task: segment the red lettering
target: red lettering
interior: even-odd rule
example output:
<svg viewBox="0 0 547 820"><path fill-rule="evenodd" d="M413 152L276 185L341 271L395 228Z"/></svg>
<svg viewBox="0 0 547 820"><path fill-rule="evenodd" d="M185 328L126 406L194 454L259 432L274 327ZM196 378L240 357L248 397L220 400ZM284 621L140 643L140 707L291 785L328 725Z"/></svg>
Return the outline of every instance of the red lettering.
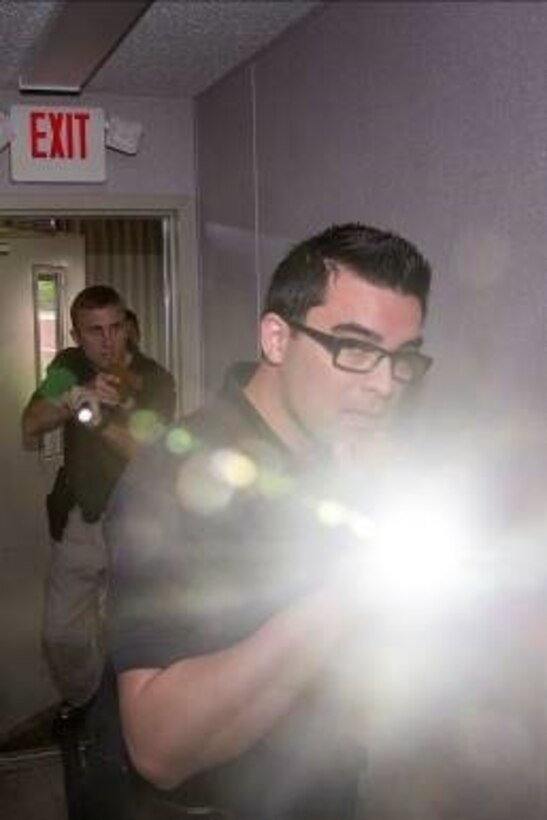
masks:
<svg viewBox="0 0 547 820"><path fill-rule="evenodd" d="M66 113L66 129L65 127L66 135L66 154L67 158L73 159L74 157L73 125L73 117L72 113Z"/></svg>
<svg viewBox="0 0 547 820"><path fill-rule="evenodd" d="M35 159L70 159L79 158L83 160L87 159L89 147L88 129L90 118L90 113L79 111L37 111L30 111L29 123L30 135L30 149L31 157Z"/></svg>
<svg viewBox="0 0 547 820"><path fill-rule="evenodd" d="M51 130L51 140L49 158L65 158L63 147L62 130L64 116L62 112L57 113L51 112L49 114L49 118Z"/></svg>
<svg viewBox="0 0 547 820"><path fill-rule="evenodd" d="M47 153L43 150L40 149L39 143L47 134L47 132L39 128L39 121L44 119L46 115L44 111L32 111L30 114L30 130L31 152L31 156L34 158L47 158Z"/></svg>
<svg viewBox="0 0 547 820"><path fill-rule="evenodd" d="M81 112L75 112L73 116L74 120L78 123L79 139L79 153L81 159L87 159L87 125L90 118L89 113Z"/></svg>

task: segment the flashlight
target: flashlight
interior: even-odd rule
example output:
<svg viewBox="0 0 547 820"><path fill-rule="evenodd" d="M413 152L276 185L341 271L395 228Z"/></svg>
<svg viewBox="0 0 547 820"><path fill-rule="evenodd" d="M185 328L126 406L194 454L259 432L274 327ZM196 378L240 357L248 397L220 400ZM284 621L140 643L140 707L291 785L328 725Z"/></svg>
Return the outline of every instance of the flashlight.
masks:
<svg viewBox="0 0 547 820"><path fill-rule="evenodd" d="M80 406L77 412L76 416L78 421L84 425L88 425L92 424L93 420L93 410L90 403L86 402Z"/></svg>

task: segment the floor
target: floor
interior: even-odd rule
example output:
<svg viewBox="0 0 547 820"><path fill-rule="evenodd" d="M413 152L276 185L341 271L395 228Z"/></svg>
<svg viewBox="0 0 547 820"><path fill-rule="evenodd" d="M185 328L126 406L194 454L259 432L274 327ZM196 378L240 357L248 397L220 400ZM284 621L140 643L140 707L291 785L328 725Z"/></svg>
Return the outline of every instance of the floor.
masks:
<svg viewBox="0 0 547 820"><path fill-rule="evenodd" d="M24 752L0 754L0 817L6 820L67 820L61 759L59 750L53 747Z"/></svg>
<svg viewBox="0 0 547 820"><path fill-rule="evenodd" d="M53 716L53 710L39 716L33 723L0 743L0 819L5 820L68 820L66 808L62 763L60 751L52 736L51 727Z"/></svg>

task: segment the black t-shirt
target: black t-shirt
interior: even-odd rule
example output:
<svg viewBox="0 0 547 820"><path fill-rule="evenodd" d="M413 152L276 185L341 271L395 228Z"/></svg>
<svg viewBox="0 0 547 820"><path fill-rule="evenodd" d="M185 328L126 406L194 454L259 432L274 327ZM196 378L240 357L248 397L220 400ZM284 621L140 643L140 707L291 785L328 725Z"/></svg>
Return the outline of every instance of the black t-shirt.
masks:
<svg viewBox="0 0 547 820"><path fill-rule="evenodd" d="M64 426L64 462L69 488L86 521L95 521L103 513L113 488L127 464L126 458L105 441L102 436L74 419L70 419ZM145 410L154 413L154 417L143 418L144 426L150 431L155 423L166 424L172 420L175 406L175 390L173 377L156 362L136 350L133 354L129 370L138 378L139 386L134 395L135 402L131 414L117 408L103 408L102 412L108 415L120 425L125 426L131 423L132 413ZM45 379L36 392L38 397L54 399L74 385L84 385L96 376L97 372L80 347L71 347L59 352L50 365Z"/></svg>
<svg viewBox="0 0 547 820"><path fill-rule="evenodd" d="M127 669L166 667L176 660L221 650L249 636L275 614L318 585L328 575L337 552L335 532L322 524L315 505L321 497L321 481L316 473L299 470L293 458L246 399L239 384L251 375L242 370L229 378L222 393L213 404L185 422L171 429L166 437L132 463L117 488L107 514L105 532L112 556L109 630L113 664L118 673ZM346 735L333 669L302 695L291 711L264 739L238 759L197 776L182 785L176 794L182 803L216 805L243 820L341 820L351 815L358 771L363 767L363 754Z"/></svg>

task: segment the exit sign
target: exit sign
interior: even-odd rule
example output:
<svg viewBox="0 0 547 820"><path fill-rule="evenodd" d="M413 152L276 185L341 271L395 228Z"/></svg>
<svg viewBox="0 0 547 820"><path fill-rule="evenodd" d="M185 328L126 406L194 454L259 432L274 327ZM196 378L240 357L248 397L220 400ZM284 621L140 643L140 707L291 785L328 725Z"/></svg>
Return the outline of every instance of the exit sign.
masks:
<svg viewBox="0 0 547 820"><path fill-rule="evenodd" d="M105 123L103 109L16 105L11 107L10 118L15 135L10 145L11 161L11 179L16 182L102 182L106 180L105 159Z"/></svg>

